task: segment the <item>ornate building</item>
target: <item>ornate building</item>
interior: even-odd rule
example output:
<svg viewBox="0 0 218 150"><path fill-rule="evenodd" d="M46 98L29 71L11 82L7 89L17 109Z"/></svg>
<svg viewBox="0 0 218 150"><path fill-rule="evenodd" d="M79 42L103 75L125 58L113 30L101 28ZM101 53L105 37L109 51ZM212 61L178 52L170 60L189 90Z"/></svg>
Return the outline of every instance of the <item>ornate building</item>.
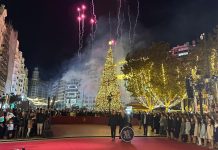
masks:
<svg viewBox="0 0 218 150"><path fill-rule="evenodd" d="M48 97L48 87L49 87L47 82L40 80L39 73L39 69L36 67L33 72L32 77L29 83L28 97L35 99L36 98L43 99L47 99Z"/></svg>
<svg viewBox="0 0 218 150"><path fill-rule="evenodd" d="M16 95L21 95L19 96L25 97L27 96L28 86L28 71L25 67L23 55L21 51L19 51L19 43L17 39L17 32L16 32L11 28L10 29L9 49L9 52L8 71L6 85L5 89L5 93L12 93Z"/></svg>
<svg viewBox="0 0 218 150"><path fill-rule="evenodd" d="M0 8L0 95L4 93L7 94L14 93L12 94L23 96L27 96L27 92L28 88L27 89L28 79L28 70L25 68L24 59L21 51L19 51L18 33L14 30L12 26L5 23L5 18L7 15L7 11L4 7L3 4Z"/></svg>
<svg viewBox="0 0 218 150"><path fill-rule="evenodd" d="M7 12L4 8L4 6L0 6L0 95L4 93L7 77L8 67L8 58L9 60L8 51L8 40L9 36L8 38L7 28L5 22L5 17L7 16Z"/></svg>

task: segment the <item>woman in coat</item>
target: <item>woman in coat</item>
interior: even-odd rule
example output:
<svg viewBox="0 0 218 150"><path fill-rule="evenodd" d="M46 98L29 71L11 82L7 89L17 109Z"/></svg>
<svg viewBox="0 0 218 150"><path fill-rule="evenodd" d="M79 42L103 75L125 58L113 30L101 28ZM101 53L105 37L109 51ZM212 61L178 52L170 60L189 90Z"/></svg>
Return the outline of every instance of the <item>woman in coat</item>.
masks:
<svg viewBox="0 0 218 150"><path fill-rule="evenodd" d="M190 135L191 138L190 143L192 139L193 144L194 142L194 134L195 122L193 118L191 118L191 122L190 122L191 124Z"/></svg>
<svg viewBox="0 0 218 150"><path fill-rule="evenodd" d="M179 141L183 141L183 137L185 133L185 119L183 117L181 120L180 132L179 137Z"/></svg>
<svg viewBox="0 0 218 150"><path fill-rule="evenodd" d="M214 145L214 138L213 140L214 136L214 127L212 123L212 120L210 119L208 119L207 130L207 139L210 144L210 147L208 148L213 149Z"/></svg>
<svg viewBox="0 0 218 150"><path fill-rule="evenodd" d="M215 123L214 133L214 137L216 148L218 148L218 120L216 120Z"/></svg>
<svg viewBox="0 0 218 150"><path fill-rule="evenodd" d="M206 140L207 142L206 137L206 132L207 134L206 129L206 121L203 119L202 119L200 128L200 132L199 145L202 145L202 138L204 141L204 146L206 146Z"/></svg>
<svg viewBox="0 0 218 150"><path fill-rule="evenodd" d="M194 117L195 124L194 128L194 132L193 143L197 143L197 139L200 135L200 123L199 119L195 116Z"/></svg>
<svg viewBox="0 0 218 150"><path fill-rule="evenodd" d="M185 129L185 133L188 138L188 142L189 144L191 140L190 136L191 124L189 118L186 118Z"/></svg>
<svg viewBox="0 0 218 150"><path fill-rule="evenodd" d="M175 126L174 137L177 141L179 138L180 131L181 123L179 116L177 116L175 122Z"/></svg>
<svg viewBox="0 0 218 150"><path fill-rule="evenodd" d="M28 118L27 124L27 128L28 128L26 137L29 138L31 130L33 127L33 119L31 119L35 116L31 113Z"/></svg>

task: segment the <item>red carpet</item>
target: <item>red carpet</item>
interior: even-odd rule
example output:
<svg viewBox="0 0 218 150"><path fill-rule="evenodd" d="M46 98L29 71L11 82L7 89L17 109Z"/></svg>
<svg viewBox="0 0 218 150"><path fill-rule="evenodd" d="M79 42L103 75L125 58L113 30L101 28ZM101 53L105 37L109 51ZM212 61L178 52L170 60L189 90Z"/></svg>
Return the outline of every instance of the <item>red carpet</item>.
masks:
<svg viewBox="0 0 218 150"><path fill-rule="evenodd" d="M124 143L117 139L116 142L112 142L110 138L84 138L62 139L46 140L40 141L34 141L10 142L0 143L0 150L15 150L20 149L23 147L27 150L206 150L207 148L200 147L193 144L185 144L173 141L163 138L149 138L137 137L130 143Z"/></svg>

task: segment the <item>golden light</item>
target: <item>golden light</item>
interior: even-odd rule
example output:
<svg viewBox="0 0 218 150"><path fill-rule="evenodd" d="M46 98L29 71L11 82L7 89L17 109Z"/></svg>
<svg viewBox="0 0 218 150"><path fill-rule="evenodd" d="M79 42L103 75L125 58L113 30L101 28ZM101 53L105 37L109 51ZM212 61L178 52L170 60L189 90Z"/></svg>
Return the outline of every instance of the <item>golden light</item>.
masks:
<svg viewBox="0 0 218 150"><path fill-rule="evenodd" d="M114 45L114 40L111 40L107 43L111 46Z"/></svg>

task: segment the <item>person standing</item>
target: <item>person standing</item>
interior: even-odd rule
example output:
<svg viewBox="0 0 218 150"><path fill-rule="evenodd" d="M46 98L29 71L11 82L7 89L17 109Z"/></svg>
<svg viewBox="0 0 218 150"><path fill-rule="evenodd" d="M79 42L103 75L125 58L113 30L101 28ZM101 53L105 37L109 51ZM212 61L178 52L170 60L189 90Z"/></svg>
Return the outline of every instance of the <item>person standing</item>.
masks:
<svg viewBox="0 0 218 150"><path fill-rule="evenodd" d="M139 125L139 129L141 129L142 123L142 114L139 110L139 114L138 112L137 117Z"/></svg>
<svg viewBox="0 0 218 150"><path fill-rule="evenodd" d="M146 113L143 113L142 116L142 121L144 133L144 136L147 136L148 124L148 117Z"/></svg>
<svg viewBox="0 0 218 150"><path fill-rule="evenodd" d="M41 108L39 111L39 114L38 112L36 116L37 128L37 135L41 135L40 136L42 135L43 125L45 119L45 115L43 113Z"/></svg>
<svg viewBox="0 0 218 150"><path fill-rule="evenodd" d="M214 130L214 138L215 142L214 140L215 144L215 148L218 148L218 120L216 118L215 123L214 127L215 125Z"/></svg>
<svg viewBox="0 0 218 150"><path fill-rule="evenodd" d="M111 130L111 136L113 142L115 140L116 132L116 127L118 123L117 115L116 115L115 111L112 111L112 113L109 119L109 121L108 125L110 126Z"/></svg>
<svg viewBox="0 0 218 150"><path fill-rule="evenodd" d="M162 136L166 136L167 124L167 120L165 115L163 114L161 114L160 121L159 120L160 126L160 135Z"/></svg>
<svg viewBox="0 0 218 150"><path fill-rule="evenodd" d="M188 143L192 142L191 141L190 132L191 128L191 124L189 118L186 118L185 128L185 132L186 136L188 139Z"/></svg>
<svg viewBox="0 0 218 150"><path fill-rule="evenodd" d="M179 136L179 141L182 141L180 142L184 141L185 130L186 122L185 124L185 120L182 116L181 122Z"/></svg>
<svg viewBox="0 0 218 150"><path fill-rule="evenodd" d="M27 128L28 128L26 137L29 138L30 137L30 133L33 126L33 122L32 117L33 119L33 114L31 113L30 112L27 123Z"/></svg>
<svg viewBox="0 0 218 150"><path fill-rule="evenodd" d="M8 121L7 125L7 129L8 133L6 134L8 134L8 138L11 139L13 137L13 133L14 127L13 119L12 118Z"/></svg>
<svg viewBox="0 0 218 150"><path fill-rule="evenodd" d="M204 118L203 118L201 122L200 128L200 132L199 145L202 145L202 138L204 141L204 145L205 147L207 142L205 142L206 140L206 136L207 132L206 127L206 122Z"/></svg>
<svg viewBox="0 0 218 150"><path fill-rule="evenodd" d="M191 120L190 124L191 123L190 135L191 139L190 142L194 143L194 136L195 122L193 117L192 116Z"/></svg>
<svg viewBox="0 0 218 150"><path fill-rule="evenodd" d="M213 149L214 147L214 127L212 123L212 120L210 119L208 119L207 130L207 138L210 144L210 145L209 149Z"/></svg>
<svg viewBox="0 0 218 150"><path fill-rule="evenodd" d="M26 121L26 115L24 111L23 111L18 119L19 124L18 137L24 138L24 134Z"/></svg>
<svg viewBox="0 0 218 150"><path fill-rule="evenodd" d="M172 119L170 115L169 114L167 121L167 137L169 138L173 138L171 137L172 127Z"/></svg>
<svg viewBox="0 0 218 150"><path fill-rule="evenodd" d="M4 135L4 125L5 119L4 114L0 109L0 139L2 139Z"/></svg>
<svg viewBox="0 0 218 150"><path fill-rule="evenodd" d="M193 143L198 143L196 144L200 143L196 141L198 141L198 137L200 136L200 123L198 122L200 122L198 118L196 117L198 116L194 116L195 123L194 130L194 134Z"/></svg>
<svg viewBox="0 0 218 150"><path fill-rule="evenodd" d="M121 113L119 113L118 117L119 131L119 136L121 132L121 131L124 127L128 125L127 117L126 116L124 111L121 111ZM120 139L121 139L120 135L119 138Z"/></svg>
<svg viewBox="0 0 218 150"><path fill-rule="evenodd" d="M177 116L175 121L175 125L174 138L177 140L179 140L179 137L181 125L181 121L179 117L180 116Z"/></svg>

